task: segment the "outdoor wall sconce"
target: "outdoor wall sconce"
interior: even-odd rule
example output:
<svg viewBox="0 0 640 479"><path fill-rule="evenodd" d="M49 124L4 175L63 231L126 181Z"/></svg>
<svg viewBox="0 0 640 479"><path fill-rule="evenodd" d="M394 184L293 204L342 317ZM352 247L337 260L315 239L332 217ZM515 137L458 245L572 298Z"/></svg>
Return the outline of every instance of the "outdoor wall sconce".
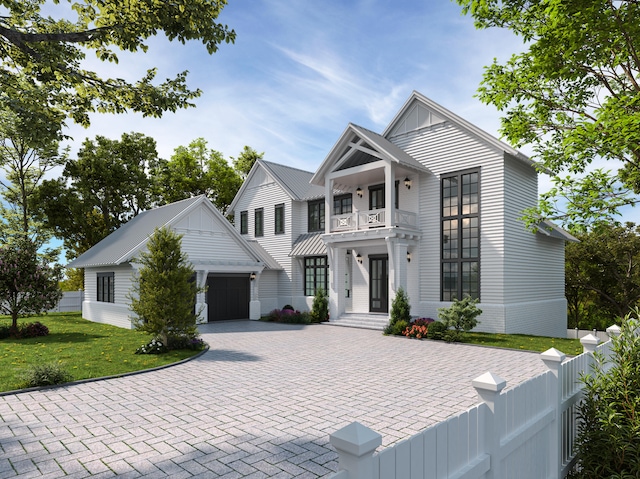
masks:
<svg viewBox="0 0 640 479"><path fill-rule="evenodd" d="M409 189L411 188L412 182L408 177L405 177L404 181L404 185Z"/></svg>
<svg viewBox="0 0 640 479"><path fill-rule="evenodd" d="M410 252L407 252L407 261L410 262L411 262L411 260L412 256Z"/></svg>
<svg viewBox="0 0 640 479"><path fill-rule="evenodd" d="M359 186L356 190L356 195L357 193L358 197L362 198L363 194L363 191Z"/></svg>
<svg viewBox="0 0 640 479"><path fill-rule="evenodd" d="M250 281L252 281L256 279L256 274L257 273L253 272L251 273L250 274Z"/></svg>
<svg viewBox="0 0 640 479"><path fill-rule="evenodd" d="M357 262L360 264L362 264L363 261L362 256L358 253L356 257Z"/></svg>

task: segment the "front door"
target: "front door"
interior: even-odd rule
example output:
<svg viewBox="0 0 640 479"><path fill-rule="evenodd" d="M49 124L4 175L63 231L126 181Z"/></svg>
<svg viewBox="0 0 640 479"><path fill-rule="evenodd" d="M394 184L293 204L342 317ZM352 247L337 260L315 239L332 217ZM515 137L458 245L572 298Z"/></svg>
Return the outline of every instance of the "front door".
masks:
<svg viewBox="0 0 640 479"><path fill-rule="evenodd" d="M385 254L384 256L369 256L369 284L370 312L377 312L388 313L388 258Z"/></svg>

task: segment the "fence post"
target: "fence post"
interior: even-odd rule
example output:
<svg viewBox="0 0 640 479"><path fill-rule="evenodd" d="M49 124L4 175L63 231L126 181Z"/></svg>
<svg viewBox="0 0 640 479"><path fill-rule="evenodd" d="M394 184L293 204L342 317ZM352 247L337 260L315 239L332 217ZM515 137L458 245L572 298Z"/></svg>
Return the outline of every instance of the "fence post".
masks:
<svg viewBox="0 0 640 479"><path fill-rule="evenodd" d="M502 453L500 443L502 434L504 427L505 414L504 409L504 400L501 395L501 391L506 387L506 380L490 372L488 372L471 381L473 386L483 402L487 405L489 412L486 417L484 439L485 448L484 452L490 455L491 467L484 477L487 479L506 479L501 476Z"/></svg>
<svg viewBox="0 0 640 479"><path fill-rule="evenodd" d="M562 429L563 425L561 408L563 397L562 384L563 378L561 377L562 371L561 365L566 357L562 352L554 348L553 347L541 354L541 358L544 363L551 372L553 377L549 390L550 400L554 410L554 423L550 434L548 447L549 449L549 455L550 479L556 479L560 477L563 465L563 451L566 445L560 444L562 436L564 437Z"/></svg>
<svg viewBox="0 0 640 479"><path fill-rule="evenodd" d="M339 467L348 473L346 477L349 479L371 479L373 476L373 453L377 447L382 444L382 436L369 428L357 422L354 422L330 435L330 442L337 451L339 456Z"/></svg>
<svg viewBox="0 0 640 479"><path fill-rule="evenodd" d="M621 333L621 329L617 324L616 326L615 324L605 329L607 334L608 334L609 338L618 337L619 337Z"/></svg>
<svg viewBox="0 0 640 479"><path fill-rule="evenodd" d="M583 346L583 353L594 353L597 347L600 342L599 338L592 334L589 334L580 339L580 341Z"/></svg>

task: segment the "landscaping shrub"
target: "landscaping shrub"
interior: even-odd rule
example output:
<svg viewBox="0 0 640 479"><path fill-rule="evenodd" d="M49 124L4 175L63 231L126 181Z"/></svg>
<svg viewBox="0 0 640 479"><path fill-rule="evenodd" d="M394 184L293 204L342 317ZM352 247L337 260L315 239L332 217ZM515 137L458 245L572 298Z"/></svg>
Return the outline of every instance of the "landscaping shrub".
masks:
<svg viewBox="0 0 640 479"><path fill-rule="evenodd" d="M50 363L48 364L33 365L23 374L24 386L22 387L39 387L65 383L73 380L72 375L61 366L55 363Z"/></svg>
<svg viewBox="0 0 640 479"><path fill-rule="evenodd" d="M408 296L402 287L399 287L391 306L390 321L384 331L384 334L401 335L406 327L407 327L411 319L410 310L411 309ZM396 326L397 323L402 321L404 323L403 327Z"/></svg>
<svg viewBox="0 0 640 479"><path fill-rule="evenodd" d="M483 311L476 306L478 300L467 296L461 300L455 299L450 307L438 308L438 315L447 328L444 334L444 339L450 342L461 341L463 332L467 332L476 327L479 322L477 318Z"/></svg>
<svg viewBox="0 0 640 479"><path fill-rule="evenodd" d="M309 313L301 312L297 310L283 309L274 309L266 316L263 319L267 321L274 322L278 322L290 324L311 324L312 320Z"/></svg>
<svg viewBox="0 0 640 479"><path fill-rule="evenodd" d="M399 320L391 324L391 323L385 328L384 334L393 335L402 335L405 330L409 327L409 323L404 320Z"/></svg>
<svg viewBox="0 0 640 479"><path fill-rule="evenodd" d="M43 324L38 321L33 323L19 324L15 329L13 326L5 325L0 325L0 339L12 338L17 339L31 338L45 336L49 334L49 329Z"/></svg>
<svg viewBox="0 0 640 479"><path fill-rule="evenodd" d="M640 424L640 339L635 330L640 326L640 322L629 315L623 321L621 335L613 338L613 355L611 359L612 368L606 371L603 357L596 354L596 360L591 372L583 375L581 379L585 386L584 398L577 409L580 420L577 440L578 466L571 477L585 479L607 477L615 478L640 477L640 443L639 438ZM632 313L637 316L640 312L636 310Z"/></svg>
<svg viewBox="0 0 640 479"><path fill-rule="evenodd" d="M430 318L419 318L412 320L408 327L401 333L404 335L411 338L422 339L427 337L429 325L435 321Z"/></svg>
<svg viewBox="0 0 640 479"><path fill-rule="evenodd" d="M444 334L448 329L445 323L441 321L435 321L429 325L427 333L427 339L440 340L444 339Z"/></svg>
<svg viewBox="0 0 640 479"><path fill-rule="evenodd" d="M329 317L328 303L328 299L326 293L323 288L318 288L314 297L312 308L310 314L312 321L317 323L321 322L328 321Z"/></svg>
<svg viewBox="0 0 640 479"><path fill-rule="evenodd" d="M200 351L206 348L206 343L202 339L198 337L180 336L168 336L169 348L171 350L189 350Z"/></svg>
<svg viewBox="0 0 640 479"><path fill-rule="evenodd" d="M295 308L292 306L288 304L284 305L286 306L283 306L282 310L286 310L295 311Z"/></svg>
<svg viewBox="0 0 640 479"><path fill-rule="evenodd" d="M135 352L135 354L158 354L167 353L168 349L159 338L153 338L150 342L146 344L139 347Z"/></svg>
<svg viewBox="0 0 640 479"><path fill-rule="evenodd" d="M11 327L7 325L0 325L0 339L5 339L10 337L11 335Z"/></svg>

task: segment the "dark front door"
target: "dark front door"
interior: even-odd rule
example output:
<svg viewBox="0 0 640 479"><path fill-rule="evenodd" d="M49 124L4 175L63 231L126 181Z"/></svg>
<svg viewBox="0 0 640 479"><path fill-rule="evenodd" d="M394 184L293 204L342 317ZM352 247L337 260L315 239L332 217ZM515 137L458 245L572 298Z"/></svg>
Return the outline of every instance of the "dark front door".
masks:
<svg viewBox="0 0 640 479"><path fill-rule="evenodd" d="M370 312L388 312L388 257L386 256L369 256L369 282Z"/></svg>
<svg viewBox="0 0 640 479"><path fill-rule="evenodd" d="M249 319L250 288L248 275L244 274L242 275L230 275L220 276L210 275L207 280L207 284L208 322L214 321L236 319Z"/></svg>

